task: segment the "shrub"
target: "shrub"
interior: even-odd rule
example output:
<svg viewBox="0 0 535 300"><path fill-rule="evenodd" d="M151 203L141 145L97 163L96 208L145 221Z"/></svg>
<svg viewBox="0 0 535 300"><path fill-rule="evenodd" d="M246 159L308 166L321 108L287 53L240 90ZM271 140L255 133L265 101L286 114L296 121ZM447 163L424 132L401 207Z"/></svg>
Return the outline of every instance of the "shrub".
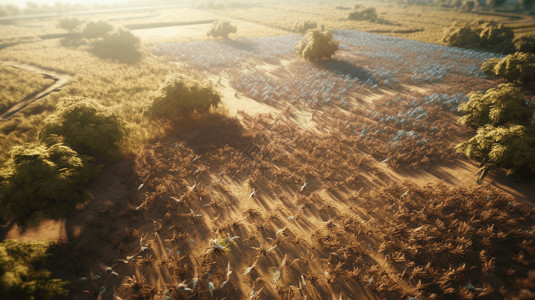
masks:
<svg viewBox="0 0 535 300"><path fill-rule="evenodd" d="M469 101L462 103L459 107L459 111L466 114L458 120L459 122L468 126L475 128L489 124L496 126L507 124L511 124L530 125L533 115L535 107L527 103L520 90L511 84L501 84L496 88L490 89L484 93L480 92L473 92L469 94Z"/></svg>
<svg viewBox="0 0 535 300"><path fill-rule="evenodd" d="M503 53L510 53L514 51L514 46L513 41L514 34L512 30L494 22L475 21L471 23L461 22L457 22L445 30L443 37L443 41L446 45L458 47L483 49Z"/></svg>
<svg viewBox="0 0 535 300"><path fill-rule="evenodd" d="M7 299L58 299L56 298L67 296L67 291L63 288L68 282L57 279L50 279L51 273L44 269L36 269L41 261L49 255L46 252L48 245L44 242L21 242L14 240L5 240L0 243L0 276L0 294Z"/></svg>
<svg viewBox="0 0 535 300"><path fill-rule="evenodd" d="M317 28L317 23L313 21L301 21L296 23L295 28L296 31L303 34L310 29L314 29Z"/></svg>
<svg viewBox="0 0 535 300"><path fill-rule="evenodd" d="M82 32L82 37L89 39L92 39L104 37L106 34L113 30L113 25L105 21L94 22L92 21L88 23L87 23L84 28Z"/></svg>
<svg viewBox="0 0 535 300"><path fill-rule="evenodd" d="M356 10L349 13L348 18L348 19L353 20L363 21L368 20L373 20L377 19L378 16L376 11L374 7L369 7L361 10Z"/></svg>
<svg viewBox="0 0 535 300"><path fill-rule="evenodd" d="M94 175L95 168L88 164L87 160L70 148L62 144L56 144L49 147L41 144L27 144L22 146L16 146L11 149L11 155L4 168L0 170L0 204L2 217L13 220L22 227L37 221L42 217L56 219L63 217L78 203L83 201L81 190L82 186Z"/></svg>
<svg viewBox="0 0 535 300"><path fill-rule="evenodd" d="M521 83L526 84L535 82L535 54L529 53L517 52L517 53L509 55L502 59L489 59L482 65L481 69L486 75L503 77L509 81L513 82L517 81Z"/></svg>
<svg viewBox="0 0 535 300"><path fill-rule="evenodd" d="M107 158L111 155L116 154L118 150L118 144L125 133L125 127L123 121L109 109L99 104L94 99L78 98L73 99L66 99L58 105L58 111L44 120L44 124L39 133L39 138L50 146L61 141L81 154L93 156L100 159Z"/></svg>
<svg viewBox="0 0 535 300"><path fill-rule="evenodd" d="M93 41L92 46L92 52L100 58L116 60L121 62L132 63L136 62L142 56L139 50L140 40L128 30L120 28L114 31L106 33L102 38Z"/></svg>
<svg viewBox="0 0 535 300"><path fill-rule="evenodd" d="M528 36L523 36L515 39L514 42L516 50L516 51L521 52L531 53L535 53L535 35L532 35Z"/></svg>
<svg viewBox="0 0 535 300"><path fill-rule="evenodd" d="M83 22L76 18L63 18L59 20L58 21L58 27L68 31L70 33L76 32L82 24L82 23Z"/></svg>
<svg viewBox="0 0 535 300"><path fill-rule="evenodd" d="M335 53L338 49L338 42L334 40L332 34L328 32L322 32L318 30L311 30L306 33L305 37L301 40L297 48L299 56L311 61L316 61L324 59L330 59Z"/></svg>
<svg viewBox="0 0 535 300"><path fill-rule="evenodd" d="M212 26L210 30L209 30L207 34L208 36L219 37L228 38L229 33L235 33L237 32L237 28L227 21L217 21L212 24Z"/></svg>
<svg viewBox="0 0 535 300"><path fill-rule="evenodd" d="M456 146L458 152L464 153L467 157L481 163L481 167L478 172L479 176L478 181L481 181L488 171L497 168L505 168L508 174L519 171L531 173L535 172L535 139L535 134L532 128L527 128L521 125L500 126L496 127L492 125L486 125L479 128L476 135L470 139Z"/></svg>
<svg viewBox="0 0 535 300"><path fill-rule="evenodd" d="M222 99L209 81L201 82L195 79L179 74L172 74L167 76L165 80L160 86L158 91L150 96L151 107L148 110L148 114L153 117L160 118L165 118L173 120L190 116L195 113L203 114L208 112L212 107L216 109Z"/></svg>

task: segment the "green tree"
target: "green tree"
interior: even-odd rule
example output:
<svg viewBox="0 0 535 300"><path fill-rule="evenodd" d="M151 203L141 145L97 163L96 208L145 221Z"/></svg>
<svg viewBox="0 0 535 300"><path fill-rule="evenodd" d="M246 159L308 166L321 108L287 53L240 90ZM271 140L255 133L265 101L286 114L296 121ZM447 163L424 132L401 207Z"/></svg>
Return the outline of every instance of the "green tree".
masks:
<svg viewBox="0 0 535 300"><path fill-rule="evenodd" d="M462 4L461 8L464 12L465 11L469 12L473 10L476 5L477 4L473 1L466 1Z"/></svg>
<svg viewBox="0 0 535 300"><path fill-rule="evenodd" d="M513 41L514 35L513 31L511 29L504 26L493 21L488 22L484 21L475 21L470 23L462 22L456 22L444 31L443 41L446 45L467 48L478 48L503 53L512 53L515 49Z"/></svg>
<svg viewBox="0 0 535 300"><path fill-rule="evenodd" d="M100 160L105 160L117 153L119 149L118 144L126 133L124 123L121 118L110 109L98 104L94 99L80 98L65 99L58 105L56 113L51 115L45 119L44 124L38 135L41 140L49 145L62 142L84 155L89 155L97 158Z"/></svg>
<svg viewBox="0 0 535 300"><path fill-rule="evenodd" d="M85 38L90 39L94 39L104 37L105 35L113 30L113 25L105 21L101 21L95 22L91 21L86 24L82 31L82 36Z"/></svg>
<svg viewBox="0 0 535 300"><path fill-rule="evenodd" d="M470 159L474 160L480 163L478 182L482 180L490 170L498 168L505 168L508 175L516 172L535 173L535 134L533 128L527 127L520 125L499 126L497 127L489 124L479 128L476 135L467 141L461 143L456 146L457 151L464 154Z"/></svg>
<svg viewBox="0 0 535 300"><path fill-rule="evenodd" d="M24 228L29 224L37 222L41 218L47 218L58 219L64 216L73 209L76 204L83 201L82 192L82 187L95 173L96 169L88 163L88 159L81 156L70 148L62 144L56 144L49 147L41 144L28 144L21 146L16 146L11 149L11 155L4 168L0 170L0 213L4 219L13 219L16 223Z"/></svg>
<svg viewBox="0 0 535 300"><path fill-rule="evenodd" d="M82 21L76 18L63 18L58 21L58 27L68 31L70 33L76 32L80 27L82 25Z"/></svg>
<svg viewBox="0 0 535 300"><path fill-rule="evenodd" d="M356 10L349 13L348 18L348 19L353 20L363 21L364 20L374 20L378 18L378 15L375 8L371 7L370 7L360 10Z"/></svg>
<svg viewBox="0 0 535 300"><path fill-rule="evenodd" d="M135 36L128 30L121 28L107 33L102 38L94 40L92 43L92 47L91 51L97 56L104 59L110 59L121 62L128 63L136 63L141 57L140 46L140 42L139 38Z"/></svg>
<svg viewBox="0 0 535 300"><path fill-rule="evenodd" d="M67 291L63 288L68 282L57 279L51 279L51 273L45 269L38 268L42 261L49 256L46 252L49 244L42 242L21 242L14 240L5 240L0 243L0 293L4 299L56 299L67 296Z"/></svg>
<svg viewBox="0 0 535 300"><path fill-rule="evenodd" d="M295 28L296 31L303 34L307 32L308 30L317 28L317 23L313 21L301 21L296 23Z"/></svg>
<svg viewBox="0 0 535 300"><path fill-rule="evenodd" d="M535 2L534 0L520 0L518 1L521 6L524 10L526 10L530 9Z"/></svg>
<svg viewBox="0 0 535 300"><path fill-rule="evenodd" d="M504 4L505 4L506 0L487 0L487 5L493 9L497 9L495 8L500 7Z"/></svg>
<svg viewBox="0 0 535 300"><path fill-rule="evenodd" d="M297 47L298 52L299 56L311 61L317 61L325 59L331 59L339 47L338 42L334 40L332 34L329 32L322 32L318 30L309 30L305 35L305 36L300 42Z"/></svg>
<svg viewBox="0 0 535 300"><path fill-rule="evenodd" d="M217 108L221 101L221 96L212 85L210 81L201 81L179 74L172 74L167 76L164 82L160 85L159 90L149 97L150 106L147 113L154 118L164 118L174 120L190 117L194 114L205 114L209 112L210 108Z"/></svg>
<svg viewBox="0 0 535 300"><path fill-rule="evenodd" d="M495 126L499 126L507 124L517 124L529 126L531 123L535 106L528 104L526 100L519 89L510 84L500 84L497 88L489 89L485 93L479 92L473 92L469 94L469 101L462 103L459 107L459 111L466 114L459 119L459 122L468 126L475 128L489 124Z"/></svg>
<svg viewBox="0 0 535 300"><path fill-rule="evenodd" d="M237 28L227 21L217 21L213 23L211 28L207 33L208 36L213 36L214 38L221 37L227 39L229 34L231 33L235 33L237 32Z"/></svg>
<svg viewBox="0 0 535 300"><path fill-rule="evenodd" d="M484 73L490 76L497 76L502 77L512 82L518 81L519 83L527 84L535 82L535 54L529 53L519 52L509 55L502 59L489 59L481 66Z"/></svg>
<svg viewBox="0 0 535 300"><path fill-rule="evenodd" d="M517 53L518 52L535 53L535 35L531 35L527 36L522 36L515 39L514 41Z"/></svg>

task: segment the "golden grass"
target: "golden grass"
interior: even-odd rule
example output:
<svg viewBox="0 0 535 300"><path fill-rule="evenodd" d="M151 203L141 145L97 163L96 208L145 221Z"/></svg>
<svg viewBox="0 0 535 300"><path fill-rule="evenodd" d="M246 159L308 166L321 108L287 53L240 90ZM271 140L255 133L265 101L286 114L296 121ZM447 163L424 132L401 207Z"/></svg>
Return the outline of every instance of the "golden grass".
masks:
<svg viewBox="0 0 535 300"><path fill-rule="evenodd" d="M41 90L47 86L53 84L53 79L45 78L42 75L10 66L0 64L0 113L6 111L9 107L23 99Z"/></svg>

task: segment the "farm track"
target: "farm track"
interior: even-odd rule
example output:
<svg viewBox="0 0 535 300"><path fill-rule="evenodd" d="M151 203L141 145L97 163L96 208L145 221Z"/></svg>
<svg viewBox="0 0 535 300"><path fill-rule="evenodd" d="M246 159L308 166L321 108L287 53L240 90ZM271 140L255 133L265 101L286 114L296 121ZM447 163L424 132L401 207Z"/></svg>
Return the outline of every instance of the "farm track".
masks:
<svg viewBox="0 0 535 300"><path fill-rule="evenodd" d="M54 80L53 84L40 91L28 96L24 99L8 108L4 113L0 114L0 120L4 120L8 119L16 113L30 104L35 101L43 98L53 92L57 92L68 83L71 78L68 74L48 69L44 69L37 66L22 64L15 62L5 61L1 63L5 65L36 73L41 74L45 77Z"/></svg>

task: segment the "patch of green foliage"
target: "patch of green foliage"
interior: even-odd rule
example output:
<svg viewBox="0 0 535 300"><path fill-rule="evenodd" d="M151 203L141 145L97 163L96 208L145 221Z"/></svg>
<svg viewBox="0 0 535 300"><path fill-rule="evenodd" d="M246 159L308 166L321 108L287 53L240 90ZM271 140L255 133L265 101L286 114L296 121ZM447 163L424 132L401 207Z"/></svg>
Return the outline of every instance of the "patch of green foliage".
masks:
<svg viewBox="0 0 535 300"><path fill-rule="evenodd" d="M88 50L98 57L104 59L109 59L125 63L135 63L141 58L140 43L139 38L133 35L129 30L122 28L116 28L111 24L105 21L92 22L92 21L85 24L80 34L74 34L61 40L62 45L70 47L78 47L84 45L89 45ZM66 18L58 20L58 26L67 30L72 33L77 31L81 24L80 20L73 18Z"/></svg>
<svg viewBox="0 0 535 300"><path fill-rule="evenodd" d="M22 242L14 240L5 240L0 243L0 293L3 299L55 299L62 298L67 296L67 291L63 288L68 282L57 279L51 279L51 273L45 269L37 269L43 260L48 257L47 251L48 245L46 242Z"/></svg>
<svg viewBox="0 0 535 300"><path fill-rule="evenodd" d="M323 32L319 30L309 30L304 37L300 42L297 47L298 53L301 57L310 61L317 61L325 59L331 59L334 54L338 50L339 44L338 42L334 40L332 34L329 32Z"/></svg>
<svg viewBox="0 0 535 300"><path fill-rule="evenodd" d="M524 84L535 83L535 54L531 53L517 52L509 55L502 59L491 58L484 63L481 68L484 73L489 76L495 76L502 77L512 82L519 82Z"/></svg>
<svg viewBox="0 0 535 300"><path fill-rule="evenodd" d="M349 13L348 15L348 19L352 20L363 21L370 20L374 20L378 18L378 15L375 8L373 7L369 7L360 10L356 10Z"/></svg>
<svg viewBox="0 0 535 300"><path fill-rule="evenodd" d="M95 22L91 21L91 22L86 23L82 31L82 37L89 39L92 39L101 38L105 36L110 32L113 30L113 25L105 21L101 21Z"/></svg>
<svg viewBox="0 0 535 300"><path fill-rule="evenodd" d="M473 92L469 94L469 100L463 103L459 107L459 111L466 114L459 119L459 122L468 126L475 128L489 124L496 126L508 124L530 125L533 117L535 106L528 104L526 100L519 89L510 84L500 84L498 87L488 90L484 93L480 92Z"/></svg>
<svg viewBox="0 0 535 300"><path fill-rule="evenodd" d="M489 89L486 93L476 92L471 93L469 100L458 107L460 111L466 113L459 121L464 124L477 129L477 134L468 140L456 146L457 151L464 154L469 158L481 163L478 173L478 183L482 180L489 170L500 168L505 168L508 174L516 172L530 174L535 172L535 129L532 125L535 106L527 102L519 89L510 84L500 84L497 88Z"/></svg>
<svg viewBox="0 0 535 300"><path fill-rule="evenodd" d="M149 97L150 105L147 112L152 118L163 118L175 120L187 117L191 117L194 113L201 114L205 114L209 112L210 108L217 108L221 101L221 97L209 81L202 81L179 74L172 74L167 76L165 80L160 86L158 91L154 93Z"/></svg>
<svg viewBox="0 0 535 300"><path fill-rule="evenodd" d="M65 17L60 19L59 18L57 26L60 28L67 30L69 33L73 33L79 30L80 26L84 23L77 18L73 18Z"/></svg>
<svg viewBox="0 0 535 300"><path fill-rule="evenodd" d="M39 139L48 145L52 145L58 143L64 143L79 153L85 155L93 156L98 159L105 159L118 153L119 147L119 143L126 133L125 125L122 119L110 109L98 104L94 99L80 98L75 98L71 99L65 99L57 105L57 112L51 115L44 120L44 124L39 133Z"/></svg>
<svg viewBox="0 0 535 300"><path fill-rule="evenodd" d="M121 62L128 63L133 63L137 61L141 58L140 46L140 42L139 38L135 36L128 30L120 28L105 34L100 38L93 41L91 51L97 56L104 59L110 59Z"/></svg>
<svg viewBox="0 0 535 300"><path fill-rule="evenodd" d="M96 174L96 168L89 163L89 159L81 156L75 151L62 144L56 144L49 147L45 145L32 143L19 146L15 146L11 149L10 156L3 169L0 169L0 212L5 219L13 219L17 224L23 227L36 222L42 217L56 219L63 217L72 210L75 205L83 201L81 187Z"/></svg>
<svg viewBox="0 0 535 300"><path fill-rule="evenodd" d="M296 23L295 28L296 32L302 33L303 34L307 32L308 30L317 28L317 23L313 21L301 21Z"/></svg>
<svg viewBox="0 0 535 300"><path fill-rule="evenodd" d="M475 21L470 23L464 22L456 22L444 31L443 37L443 41L446 45L458 47L482 49L502 53L511 53L516 49L513 42L514 34L512 30L504 26L493 21L488 22L482 21Z"/></svg>
<svg viewBox="0 0 535 300"><path fill-rule="evenodd" d="M479 128L476 135L468 140L456 146L457 151L463 153L469 158L481 163L481 167L478 172L479 176L478 181L481 181L488 171L497 168L505 168L508 175L515 172L534 173L535 169L535 136L533 128L520 125L499 126L495 126L488 124Z"/></svg>
<svg viewBox="0 0 535 300"><path fill-rule="evenodd" d="M224 38L228 38L228 35L232 33L236 33L237 32L237 28L227 21L215 21L212 25L211 29L207 32L207 36L212 36L215 38L220 37Z"/></svg>
<svg viewBox="0 0 535 300"><path fill-rule="evenodd" d="M517 37L514 41L517 53L518 52L535 53L535 35L531 35L527 36Z"/></svg>

